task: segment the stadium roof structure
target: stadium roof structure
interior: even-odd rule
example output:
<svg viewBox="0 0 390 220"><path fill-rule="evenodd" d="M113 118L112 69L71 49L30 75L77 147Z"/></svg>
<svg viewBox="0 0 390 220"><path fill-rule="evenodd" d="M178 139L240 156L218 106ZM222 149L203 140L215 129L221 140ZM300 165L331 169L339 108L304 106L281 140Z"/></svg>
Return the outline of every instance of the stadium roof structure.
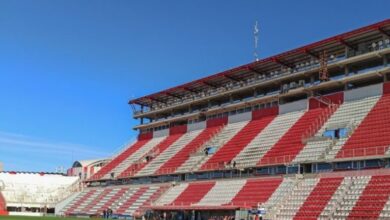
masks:
<svg viewBox="0 0 390 220"><path fill-rule="evenodd" d="M101 163L107 162L111 160L108 158L103 158L101 159L84 160L78 160L73 163L72 167L86 167Z"/></svg>
<svg viewBox="0 0 390 220"><path fill-rule="evenodd" d="M386 20L360 28L341 34L304 46L279 54L231 69L187 83L149 95L134 99L129 101L129 104L134 104L142 106L149 106L156 102L164 103L171 98L180 98L188 94L196 93L207 88L216 88L232 81L239 81L255 74L262 74L281 67L293 68L294 63L306 60L309 58L318 58L320 53L325 50L331 53L346 47L353 49L357 49L353 46L360 42L383 35L390 37L390 19L386 19Z"/></svg>

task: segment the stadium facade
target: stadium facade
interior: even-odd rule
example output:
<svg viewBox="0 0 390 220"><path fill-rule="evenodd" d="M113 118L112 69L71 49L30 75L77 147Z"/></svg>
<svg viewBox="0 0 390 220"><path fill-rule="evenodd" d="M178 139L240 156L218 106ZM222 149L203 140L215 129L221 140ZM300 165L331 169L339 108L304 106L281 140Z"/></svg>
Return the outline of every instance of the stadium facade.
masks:
<svg viewBox="0 0 390 220"><path fill-rule="evenodd" d="M142 216L169 219L245 219L262 217L266 219L390 219L390 85L388 81L390 74L390 20L386 20L302 47L146 96L128 101L134 111L134 118L141 122L133 128L139 131L138 139L121 152L84 182L86 187L66 200L57 212L63 215L90 216L101 215L104 210L110 208L117 216L135 218Z"/></svg>

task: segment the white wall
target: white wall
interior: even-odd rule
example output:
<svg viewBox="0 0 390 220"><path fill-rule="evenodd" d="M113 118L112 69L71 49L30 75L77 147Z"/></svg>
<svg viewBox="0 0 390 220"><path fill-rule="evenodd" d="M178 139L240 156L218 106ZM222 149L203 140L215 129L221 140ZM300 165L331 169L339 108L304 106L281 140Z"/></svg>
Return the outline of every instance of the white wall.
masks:
<svg viewBox="0 0 390 220"><path fill-rule="evenodd" d="M347 91L345 91L344 96L344 100L347 101L351 101L364 98L366 97L382 95L383 93L383 84L381 83L382 84L378 84L360 88Z"/></svg>
<svg viewBox="0 0 390 220"><path fill-rule="evenodd" d="M282 114L290 112L298 111L302 110L306 110L308 105L308 100L306 99L302 99L304 100L301 100L289 103L283 104L279 106L279 114Z"/></svg>
<svg viewBox="0 0 390 220"><path fill-rule="evenodd" d="M188 126L187 129L188 132L191 131L203 129L207 128L206 127L206 121L202 121L204 122L195 123L187 125Z"/></svg>
<svg viewBox="0 0 390 220"><path fill-rule="evenodd" d="M154 131L153 134L153 138L161 137L166 136L170 135L169 134L169 129L163 129L165 130Z"/></svg>
<svg viewBox="0 0 390 220"><path fill-rule="evenodd" d="M232 115L228 117L228 123L234 123L244 121L250 121L252 118L252 112L247 112L240 114Z"/></svg>

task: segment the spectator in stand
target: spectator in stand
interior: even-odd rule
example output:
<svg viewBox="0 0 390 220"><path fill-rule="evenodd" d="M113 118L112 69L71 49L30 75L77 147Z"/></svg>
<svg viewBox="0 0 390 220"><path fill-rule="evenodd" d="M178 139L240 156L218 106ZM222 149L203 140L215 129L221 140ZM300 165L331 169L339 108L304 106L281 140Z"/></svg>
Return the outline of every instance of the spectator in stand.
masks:
<svg viewBox="0 0 390 220"><path fill-rule="evenodd" d="M110 208L108 208L108 218L111 218L113 214L113 210Z"/></svg>

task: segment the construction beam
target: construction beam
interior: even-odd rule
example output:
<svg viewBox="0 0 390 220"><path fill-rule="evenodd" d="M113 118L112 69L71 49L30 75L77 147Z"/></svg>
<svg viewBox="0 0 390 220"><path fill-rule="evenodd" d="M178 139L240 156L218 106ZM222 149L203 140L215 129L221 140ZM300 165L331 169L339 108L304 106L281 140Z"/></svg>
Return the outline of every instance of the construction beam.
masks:
<svg viewBox="0 0 390 220"><path fill-rule="evenodd" d="M182 97L171 93L169 92L165 92L163 93L169 96L181 99Z"/></svg>
<svg viewBox="0 0 390 220"><path fill-rule="evenodd" d="M230 80L237 82L241 81L231 76L225 75L224 76L224 77Z"/></svg>
<svg viewBox="0 0 390 220"><path fill-rule="evenodd" d="M263 73L259 71L254 69L251 67L247 67L247 70L254 73L256 75L262 75Z"/></svg>
<svg viewBox="0 0 390 220"><path fill-rule="evenodd" d="M198 92L194 90L187 87L181 87L183 90L193 93L197 94Z"/></svg>
<svg viewBox="0 0 390 220"><path fill-rule="evenodd" d="M313 58L318 59L319 59L319 56L315 54L308 49L307 48L304 50L304 54L305 53Z"/></svg>
<svg viewBox="0 0 390 220"><path fill-rule="evenodd" d="M274 58L272 58L272 61L282 66L293 69L294 67L291 65L279 60L280 59Z"/></svg>
<svg viewBox="0 0 390 220"><path fill-rule="evenodd" d="M352 50L356 50L355 47L354 47L349 43L342 39L339 39L339 43L340 43L345 46Z"/></svg>
<svg viewBox="0 0 390 220"><path fill-rule="evenodd" d="M382 34L390 38L390 34L388 33L380 27L378 27L378 31Z"/></svg>
<svg viewBox="0 0 390 220"><path fill-rule="evenodd" d="M219 87L211 83L204 81L202 81L203 84L210 87L216 88Z"/></svg>
<svg viewBox="0 0 390 220"><path fill-rule="evenodd" d="M149 97L149 99L153 101L158 102L165 104L167 103L165 102L160 100L152 97Z"/></svg>

